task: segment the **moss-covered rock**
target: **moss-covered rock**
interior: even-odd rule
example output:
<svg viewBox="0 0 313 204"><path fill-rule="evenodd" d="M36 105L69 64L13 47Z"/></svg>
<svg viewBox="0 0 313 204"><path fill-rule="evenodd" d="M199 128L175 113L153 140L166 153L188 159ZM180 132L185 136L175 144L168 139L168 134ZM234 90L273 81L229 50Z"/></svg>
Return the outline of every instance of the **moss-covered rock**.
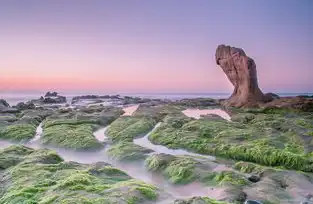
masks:
<svg viewBox="0 0 313 204"><path fill-rule="evenodd" d="M36 128L36 126L29 124L11 124L13 125L9 125L1 129L0 130L0 138L15 141L25 141L29 140L35 136Z"/></svg>
<svg viewBox="0 0 313 204"><path fill-rule="evenodd" d="M138 108L133 114L134 117L147 117L152 118L158 122L164 118L166 116L170 114L182 114L181 112L184 108L180 106L176 105L165 104L157 105L145 105L143 104L138 107Z"/></svg>
<svg viewBox="0 0 313 204"><path fill-rule="evenodd" d="M47 126L45 123L41 140L44 144L47 144L55 146L69 148L78 150L97 149L102 147L103 145L94 137L93 132L93 126L90 124L84 124L86 123L78 124L76 123L72 124L70 122L66 124L56 124L52 125L49 122Z"/></svg>
<svg viewBox="0 0 313 204"><path fill-rule="evenodd" d="M193 159L188 157L182 157L184 156L179 157L163 154L155 154L150 156L146 159L145 164L148 170L153 171L158 171L163 173L166 178L168 178L171 183L181 183L179 184L189 183L199 178L200 176L201 169L197 167L199 167L200 163Z"/></svg>
<svg viewBox="0 0 313 204"><path fill-rule="evenodd" d="M211 98L194 98L190 99L184 99L178 100L174 102L172 102L172 104L186 107L199 108L204 108L212 106L218 106L219 104L218 100Z"/></svg>
<svg viewBox="0 0 313 204"><path fill-rule="evenodd" d="M159 190L155 187L133 179L123 172L105 163L98 163L89 165L85 165L74 163L63 162L61 158L57 159L56 155L49 150L34 150L20 146L13 146L0 151L0 158L5 158L10 157L19 158L19 162L9 165L4 169L2 169L2 175L0 195L0 203L10 204L25 203L45 203L49 204L58 203L90 203L94 204L113 203L121 203L123 204L152 202L158 198L159 194Z"/></svg>
<svg viewBox="0 0 313 204"><path fill-rule="evenodd" d="M189 157L185 156L175 156L164 154L153 154L148 157L145 161L146 168L150 171L157 171L162 173L170 182L182 184L189 183L193 181L199 181L205 184L212 185L223 185L225 184L243 186L247 185L250 183L247 178L243 175L236 173L232 171L228 171L214 172L213 170L217 165L216 163L205 160L201 161L196 158Z"/></svg>
<svg viewBox="0 0 313 204"><path fill-rule="evenodd" d="M262 174L266 169L266 168L256 164L247 162L240 161L235 164L233 168L236 170L237 170L243 173L247 173Z"/></svg>
<svg viewBox="0 0 313 204"><path fill-rule="evenodd" d="M149 156L145 161L145 165L149 171L157 171L164 170L169 164L171 162L176 159L176 157L171 155L165 154L161 153L163 154L154 154Z"/></svg>
<svg viewBox="0 0 313 204"><path fill-rule="evenodd" d="M136 137L143 135L147 133L156 125L156 121L150 118L144 117L138 117L124 116L119 118L112 123L111 124L106 133L108 137L112 139L113 142L120 141L131 141Z"/></svg>
<svg viewBox="0 0 313 204"><path fill-rule="evenodd" d="M116 119L122 114L123 114L123 110L120 108L116 107L92 106L90 107L83 107L80 109L75 110L69 109L60 109L57 111L52 115L47 118L46 124L47 126L61 124L87 124L85 123L103 126L106 126Z"/></svg>
<svg viewBox="0 0 313 204"><path fill-rule="evenodd" d="M283 166L287 168L313 172L313 159L311 154L307 154L313 151L313 146L304 141L302 135L309 134L310 130L308 123L313 121L311 117L291 114L287 116L282 114L270 114L259 113L243 117L246 119L238 119L238 122L230 122L223 120L212 120L203 118L198 120L187 119L181 116L173 115L166 116L160 127L149 136L150 140L155 143L167 146L171 148L182 148L199 153L215 155L228 158L258 163L263 165L272 166ZM301 117L306 122L296 122L296 118Z"/></svg>
<svg viewBox="0 0 313 204"><path fill-rule="evenodd" d="M4 139L6 140L26 142L35 136L36 129L40 122L51 113L50 111L42 110L23 110L22 112L10 113L0 113L0 139Z"/></svg>
<svg viewBox="0 0 313 204"><path fill-rule="evenodd" d="M18 120L18 118L13 114L4 114L0 115L0 122L10 122L8 123L13 122L14 122Z"/></svg>
<svg viewBox="0 0 313 204"><path fill-rule="evenodd" d="M147 154L151 152L151 150L145 148L134 144L135 143L129 142L118 142L118 143L111 145L107 150L109 155L119 160L133 160L144 159L147 155Z"/></svg>
<svg viewBox="0 0 313 204"><path fill-rule="evenodd" d="M220 172L214 172L208 173L208 175L202 178L203 181L209 184L226 185L241 186L245 186L249 184L250 183L248 179L244 176L233 171L222 171Z"/></svg>

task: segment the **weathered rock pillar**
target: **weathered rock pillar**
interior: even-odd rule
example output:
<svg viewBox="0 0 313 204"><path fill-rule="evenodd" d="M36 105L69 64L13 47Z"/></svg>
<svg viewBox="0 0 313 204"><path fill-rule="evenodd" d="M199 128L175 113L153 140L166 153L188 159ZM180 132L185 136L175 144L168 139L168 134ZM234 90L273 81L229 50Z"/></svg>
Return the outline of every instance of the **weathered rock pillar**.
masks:
<svg viewBox="0 0 313 204"><path fill-rule="evenodd" d="M243 49L222 45L218 45L215 56L217 65L219 65L235 88L232 94L229 98L222 102L222 105L226 106L241 107L253 107L258 106L259 103L268 100L259 88L258 85L256 66L254 60L247 56L243 50Z"/></svg>

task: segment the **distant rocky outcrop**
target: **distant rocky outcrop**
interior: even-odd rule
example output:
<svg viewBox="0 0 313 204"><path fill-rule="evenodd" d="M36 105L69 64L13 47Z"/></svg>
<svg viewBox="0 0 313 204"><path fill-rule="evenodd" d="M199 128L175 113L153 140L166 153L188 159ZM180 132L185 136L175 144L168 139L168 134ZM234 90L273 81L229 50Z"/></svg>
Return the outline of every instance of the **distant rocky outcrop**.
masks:
<svg viewBox="0 0 313 204"><path fill-rule="evenodd" d="M47 104L51 104L66 103L66 97L64 96L59 95L57 92L47 92L44 97L41 97L42 103Z"/></svg>
<svg viewBox="0 0 313 204"><path fill-rule="evenodd" d="M9 108L10 107L9 103L5 100L4 99L0 99L0 109Z"/></svg>
<svg viewBox="0 0 313 204"><path fill-rule="evenodd" d="M59 96L55 97L51 98L53 97L45 97L43 101L44 104L60 103L66 103L66 97L64 96Z"/></svg>
<svg viewBox="0 0 313 204"><path fill-rule="evenodd" d="M50 104L62 104L67 102L66 97L64 96L59 95L57 92L48 92L44 95L46 96L42 96L38 99L34 99L26 103L30 104L32 103L35 104L39 105Z"/></svg>
<svg viewBox="0 0 313 204"><path fill-rule="evenodd" d="M261 102L270 101L273 99L269 96L271 95L265 96L258 86L257 74L256 65L253 59L247 56L243 49L224 45L218 45L215 56L217 65L219 65L222 69L234 87L234 90L232 94L228 99L223 101L222 105L226 106L241 107L253 107L257 106Z"/></svg>
<svg viewBox="0 0 313 204"><path fill-rule="evenodd" d="M35 104L32 102L23 103L25 102L20 102L15 106L13 106L19 110L34 109L36 108Z"/></svg>
<svg viewBox="0 0 313 204"><path fill-rule="evenodd" d="M57 97L58 95L58 93L56 92L47 92L44 97Z"/></svg>
<svg viewBox="0 0 313 204"><path fill-rule="evenodd" d="M16 113L19 111L15 108L10 107L9 103L5 100L4 99L0 99L0 113Z"/></svg>
<svg viewBox="0 0 313 204"><path fill-rule="evenodd" d="M71 104L74 104L80 101L81 100L93 100L108 99L112 97L108 95L83 95L81 96L76 96L72 98ZM117 98L119 97L114 97ZM100 100L99 102L101 102Z"/></svg>
<svg viewBox="0 0 313 204"><path fill-rule="evenodd" d="M71 104L75 104L81 101L83 102L84 100L89 102L92 101L92 103L98 103L106 101L108 102L109 101L113 103L118 104L116 103L123 105L131 104L146 103L151 102L152 100L147 98L133 97L129 96L111 95L84 95L80 96L76 96L72 98L72 100ZM157 99L153 100L156 101Z"/></svg>

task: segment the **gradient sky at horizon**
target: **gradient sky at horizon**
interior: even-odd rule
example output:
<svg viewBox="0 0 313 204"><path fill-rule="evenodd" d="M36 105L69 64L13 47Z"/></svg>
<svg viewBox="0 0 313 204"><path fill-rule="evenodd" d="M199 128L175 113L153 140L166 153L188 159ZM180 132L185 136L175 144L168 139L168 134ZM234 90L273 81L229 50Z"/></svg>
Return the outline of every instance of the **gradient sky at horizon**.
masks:
<svg viewBox="0 0 313 204"><path fill-rule="evenodd" d="M282 92L313 92L313 37L313 0L250 0L160 0L156 1L142 0L111 0L97 1L69 0L65 1L55 0L2 0L0 4L0 91L33 90L67 90L115 92L232 92L232 87L223 72L215 63L214 58L215 50L218 44L228 44L242 48L256 61L260 87L265 91Z"/></svg>

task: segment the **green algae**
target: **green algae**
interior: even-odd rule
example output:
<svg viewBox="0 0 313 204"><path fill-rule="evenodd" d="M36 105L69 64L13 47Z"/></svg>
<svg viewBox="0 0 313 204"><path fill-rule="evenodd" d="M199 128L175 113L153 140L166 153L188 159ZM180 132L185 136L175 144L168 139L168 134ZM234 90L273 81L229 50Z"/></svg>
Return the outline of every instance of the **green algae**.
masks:
<svg viewBox="0 0 313 204"><path fill-rule="evenodd" d="M175 160L175 157L171 155L163 154L152 154L154 155L150 155L145 161L145 165L149 171L155 171L164 170L168 165L171 161Z"/></svg>
<svg viewBox="0 0 313 204"><path fill-rule="evenodd" d="M29 140L35 136L36 128L36 126L29 124L13 124L5 127L1 130L0 128L0 138L15 141L25 141Z"/></svg>
<svg viewBox="0 0 313 204"><path fill-rule="evenodd" d="M164 173L169 179L172 183L188 183L196 179L195 172L194 173L196 163L194 160L186 158L179 158L174 160L165 168Z"/></svg>
<svg viewBox="0 0 313 204"><path fill-rule="evenodd" d="M166 104L162 104L160 105L140 105L136 111L133 114L134 117L145 117L152 118L158 122L160 121L166 116L170 114L183 114L180 112L184 109L182 107L175 105Z"/></svg>
<svg viewBox="0 0 313 204"><path fill-rule="evenodd" d="M58 125L79 125L90 124L94 124L95 122L96 121L89 120L85 120L69 119L49 119L44 121L43 128L47 128Z"/></svg>
<svg viewBox="0 0 313 204"><path fill-rule="evenodd" d="M146 154L151 152L151 150L145 148L134 144L135 143L129 142L119 142L112 145L108 148L108 154L114 158L120 160L133 160L144 159L146 156Z"/></svg>
<svg viewBox="0 0 313 204"><path fill-rule="evenodd" d="M18 120L18 119L15 115L9 114L11 115L0 115L0 122L14 122Z"/></svg>
<svg viewBox="0 0 313 204"><path fill-rule="evenodd" d="M243 186L247 185L250 183L244 176L240 175L239 174L232 171L223 171L219 172L215 172L211 174L213 175L209 175L206 179L211 178L212 180L213 181L219 185L228 185Z"/></svg>
<svg viewBox="0 0 313 204"><path fill-rule="evenodd" d="M193 159L186 157L175 157L170 155L162 154L156 154L149 156L145 161L145 165L149 171L158 171L162 172L165 177L172 183L178 184L189 183L193 181L198 178L197 171L197 166L198 162Z"/></svg>
<svg viewBox="0 0 313 204"><path fill-rule="evenodd" d="M103 145L94 137L93 132L93 126L89 124L72 125L66 124L58 124L60 125L45 126L41 140L44 144L54 145L55 146L69 148L78 150L97 149L102 147Z"/></svg>
<svg viewBox="0 0 313 204"><path fill-rule="evenodd" d="M153 154L148 157L145 161L145 165L148 170L151 171L161 172L171 183L178 184L182 184L189 183L193 181L199 181L210 186L221 185L246 186L250 183L245 176L235 172L229 171L214 172L210 172L210 164L202 163L198 161L193 158L184 156L175 156L164 154Z"/></svg>
<svg viewBox="0 0 313 204"><path fill-rule="evenodd" d="M282 166L286 168L312 172L313 170L313 159L311 155L307 153L308 150L304 141L299 135L308 133L310 130L296 124L294 118L300 116L292 114L287 117L282 114L285 112L277 114L275 113L267 114L261 113L253 114L252 118L249 114L249 120L238 120L241 122L231 122L220 120L205 119L191 120L180 116L170 115L164 118L163 122L160 127L148 137L153 143L167 146L171 148L183 148L194 152L219 156L232 159L258 163L263 165L272 166ZM312 121L307 117L301 117L306 121Z"/></svg>
<svg viewBox="0 0 313 204"><path fill-rule="evenodd" d="M236 170L237 170L243 173L250 173L259 174L263 173L266 169L266 167L263 167L259 165L252 163L240 161L235 164L233 168Z"/></svg>
<svg viewBox="0 0 313 204"><path fill-rule="evenodd" d="M129 141L131 142L134 138L147 133L156 125L156 121L150 118L144 117L138 117L124 116L119 118L112 123L111 124L106 133L109 138L114 142L119 141Z"/></svg>
<svg viewBox="0 0 313 204"><path fill-rule="evenodd" d="M153 186L133 179L123 172L105 163L99 163L88 165L64 162L62 158L58 157L53 151L45 149L39 150L35 150L21 146L12 146L0 151L0 158L13 157L19 158L20 160L2 170L3 177L1 182L0 201L1 204L43 203L49 204L58 203L123 203L143 203L150 200L156 200L159 193L157 188Z"/></svg>

